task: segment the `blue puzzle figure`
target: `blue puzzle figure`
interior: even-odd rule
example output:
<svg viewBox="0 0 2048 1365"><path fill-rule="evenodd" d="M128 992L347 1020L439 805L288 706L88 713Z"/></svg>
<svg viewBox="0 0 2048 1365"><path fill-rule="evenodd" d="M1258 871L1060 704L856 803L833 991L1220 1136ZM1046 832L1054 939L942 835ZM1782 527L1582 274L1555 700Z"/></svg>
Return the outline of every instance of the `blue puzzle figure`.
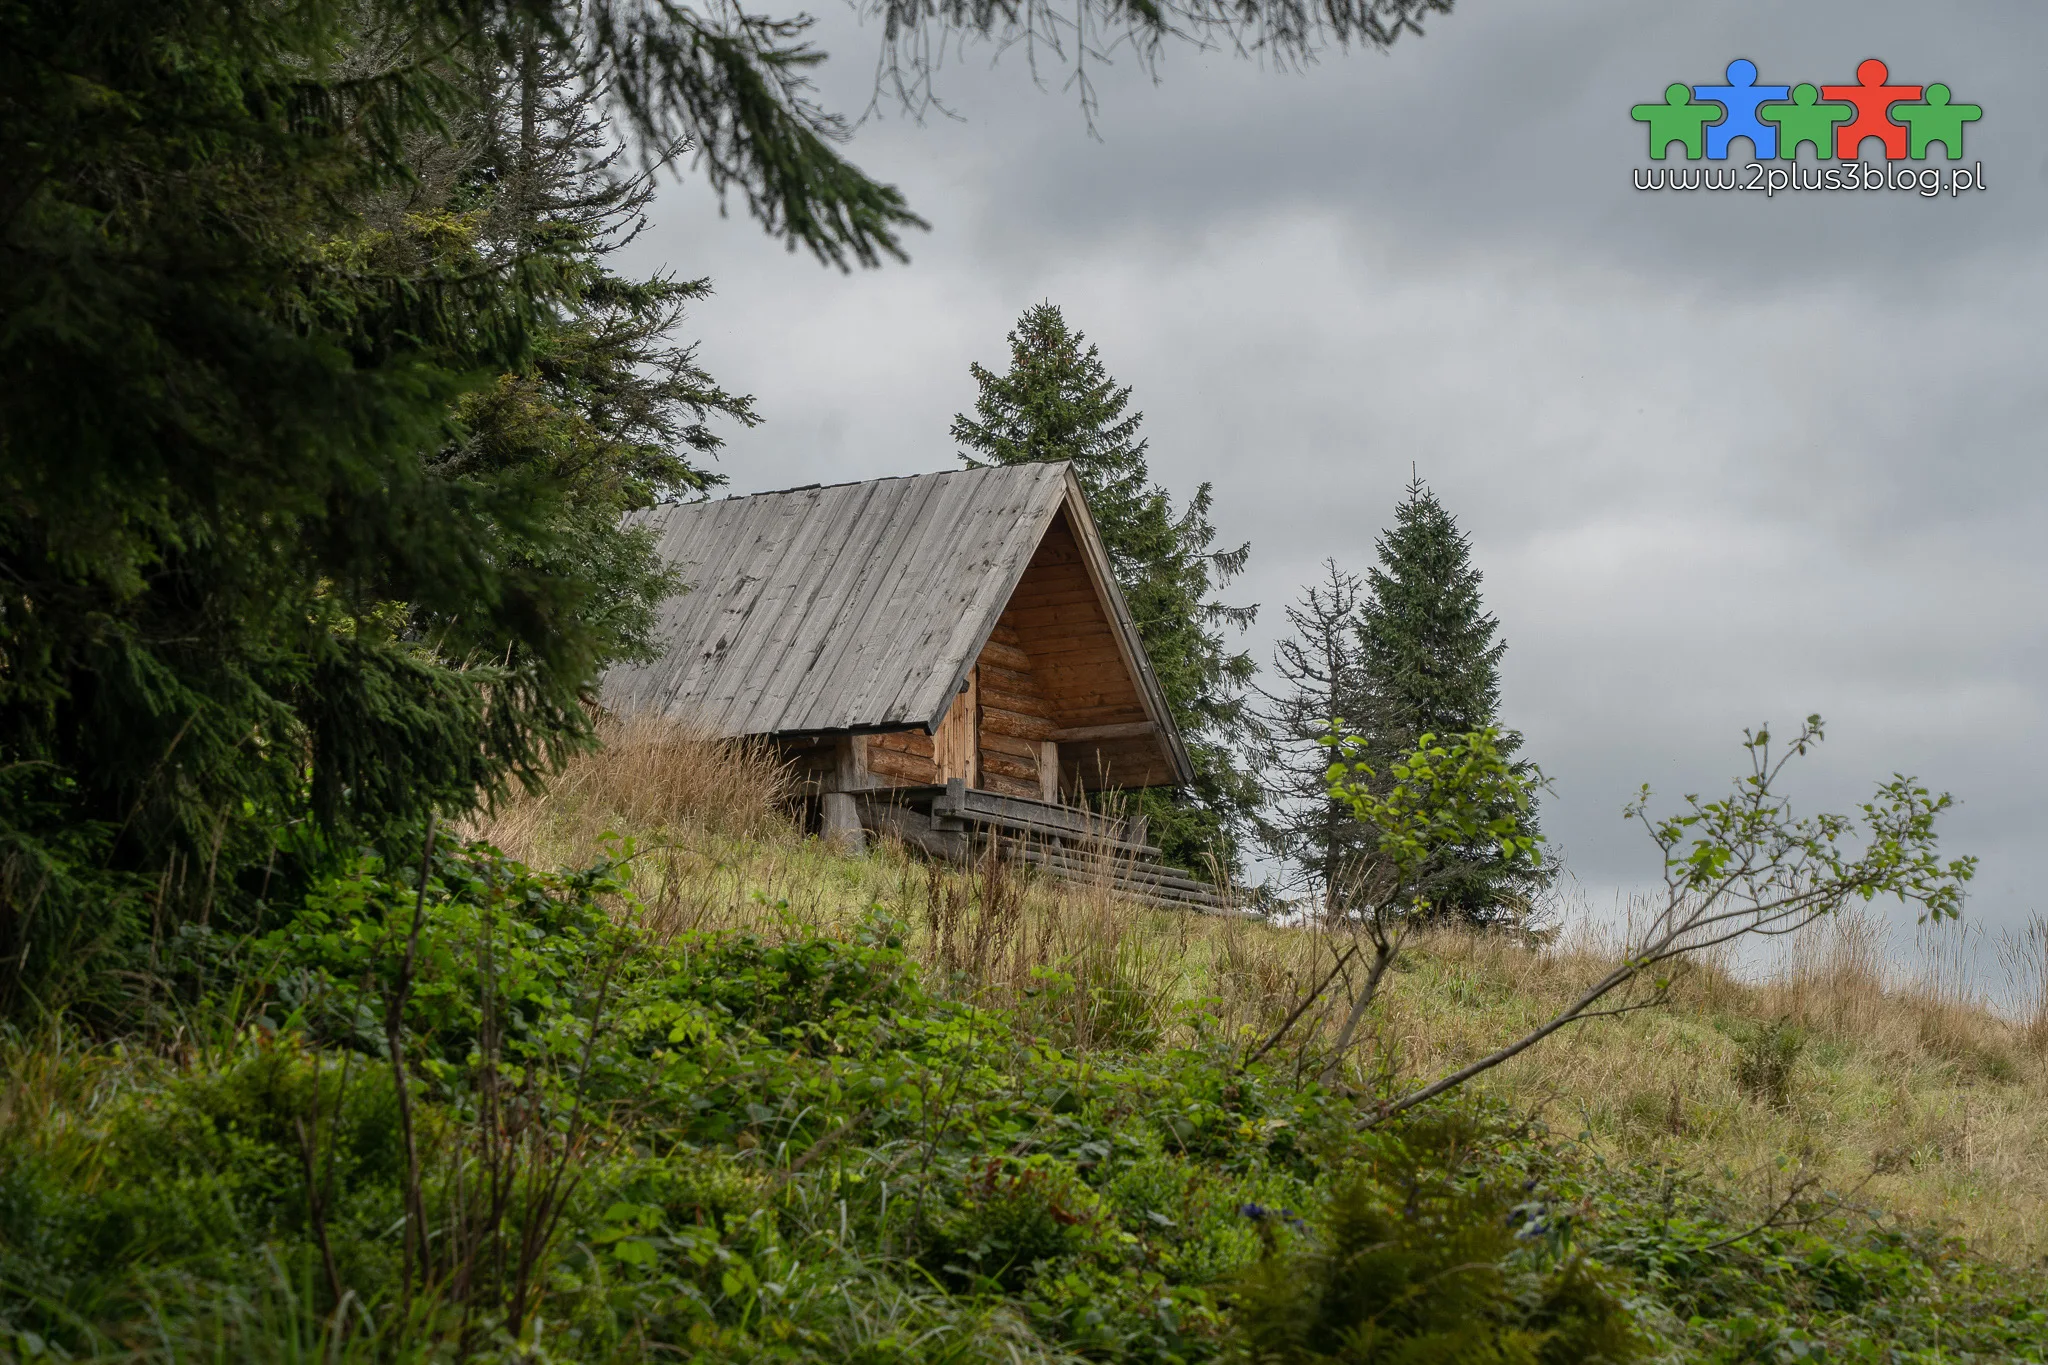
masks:
<svg viewBox="0 0 2048 1365"><path fill-rule="evenodd" d="M1725 110L1724 120L1706 128L1706 155L1708 159L1726 159L1732 139L1739 136L1749 137L1758 160L1774 159L1777 154L1777 127L1758 120L1757 107L1765 101L1784 101L1788 94L1788 86L1756 86L1757 67L1747 59L1737 59L1726 67L1728 86L1694 86L1694 94L1699 99L1719 103Z"/></svg>

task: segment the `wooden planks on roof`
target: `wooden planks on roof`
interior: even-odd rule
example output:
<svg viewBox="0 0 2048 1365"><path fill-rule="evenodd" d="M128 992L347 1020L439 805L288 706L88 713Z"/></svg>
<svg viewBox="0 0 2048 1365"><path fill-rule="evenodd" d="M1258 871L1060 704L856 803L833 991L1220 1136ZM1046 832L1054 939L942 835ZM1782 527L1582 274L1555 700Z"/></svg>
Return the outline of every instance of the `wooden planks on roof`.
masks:
<svg viewBox="0 0 2048 1365"><path fill-rule="evenodd" d="M664 602L655 634L666 652L651 664L623 666L606 674L602 699L610 709L685 715L718 733L734 735L822 732L930 724L942 713L1068 491L1064 465L954 471L658 508L628 518L654 534L658 550L691 589Z"/></svg>

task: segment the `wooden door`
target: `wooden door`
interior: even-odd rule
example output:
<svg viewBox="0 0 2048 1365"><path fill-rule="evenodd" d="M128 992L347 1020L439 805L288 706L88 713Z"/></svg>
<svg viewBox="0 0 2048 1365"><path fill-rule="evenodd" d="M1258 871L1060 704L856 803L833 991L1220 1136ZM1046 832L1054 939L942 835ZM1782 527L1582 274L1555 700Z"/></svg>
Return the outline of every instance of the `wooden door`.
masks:
<svg viewBox="0 0 2048 1365"><path fill-rule="evenodd" d="M933 737L934 757L942 783L955 778L962 779L969 788L978 786L979 716L978 667L969 671L964 689L955 696L952 705Z"/></svg>

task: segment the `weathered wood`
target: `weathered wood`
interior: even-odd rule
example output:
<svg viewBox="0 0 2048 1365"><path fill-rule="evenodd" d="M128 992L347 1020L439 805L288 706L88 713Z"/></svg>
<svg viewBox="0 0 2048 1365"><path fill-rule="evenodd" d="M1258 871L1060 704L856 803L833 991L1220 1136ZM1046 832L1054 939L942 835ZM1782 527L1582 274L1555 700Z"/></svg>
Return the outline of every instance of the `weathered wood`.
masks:
<svg viewBox="0 0 2048 1365"><path fill-rule="evenodd" d="M1039 756L1039 741L993 729L987 725L985 714L981 742L984 755L998 754L1030 763L1035 770Z"/></svg>
<svg viewBox="0 0 2048 1365"><path fill-rule="evenodd" d="M1104 889L1119 898L1162 908L1191 909L1207 913L1231 913L1228 901L1212 892L1133 880L1105 880L1092 870L1072 868L1053 856L1049 857L1036 850L1024 849L1011 855L1051 876L1085 888Z"/></svg>
<svg viewBox="0 0 2048 1365"><path fill-rule="evenodd" d="M837 758L835 745L829 740L818 740L811 737L800 737L776 742L773 747L777 758L784 766L796 790L805 794L817 794L836 784Z"/></svg>
<svg viewBox="0 0 2048 1365"><path fill-rule="evenodd" d="M1059 728L1054 722L1041 716L996 708L985 704L983 710L983 734L996 733L1041 741L1055 734Z"/></svg>
<svg viewBox="0 0 2048 1365"><path fill-rule="evenodd" d="M1036 799L1041 789L1040 784L1035 780L1021 780L997 771L984 771L982 778L983 789L1007 796L1028 799Z"/></svg>
<svg viewBox="0 0 2048 1365"><path fill-rule="evenodd" d="M1061 708L1061 716L1066 723L1074 726L1118 723L1146 719L1141 710L1127 700L1107 697L1097 694L1087 694L1084 701Z"/></svg>
<svg viewBox="0 0 2048 1365"><path fill-rule="evenodd" d="M965 831L944 829L925 812L882 795L860 798L863 822L870 830L894 836L929 855L955 862L966 862L974 856L973 837Z"/></svg>
<svg viewBox="0 0 2048 1365"><path fill-rule="evenodd" d="M1014 699L1012 709L1033 712L1043 712L1043 692L1039 680L1030 672L992 666L984 663L977 666L981 675L980 684L984 696L1001 695Z"/></svg>
<svg viewBox="0 0 2048 1365"><path fill-rule="evenodd" d="M656 549L691 589L663 602L654 634L668 645L655 663L614 668L604 681L604 702L614 711L671 713L729 735L846 731L896 723L925 725L944 705L952 683L977 652L1070 489L1068 472L1055 465L1030 465L814 488L650 509L629 519L655 531Z"/></svg>
<svg viewBox="0 0 2048 1365"><path fill-rule="evenodd" d="M1094 624L1107 632L1108 626L1099 606L1090 601L1075 604L1019 607L1013 610L1012 615L1020 630L1027 632L1052 626L1070 629Z"/></svg>
<svg viewBox="0 0 2048 1365"><path fill-rule="evenodd" d="M858 856L866 852L863 823L853 795L844 792L827 792L821 798L821 834L826 843L842 854Z"/></svg>
<svg viewBox="0 0 2048 1365"><path fill-rule="evenodd" d="M1143 721L1068 727L1056 731L1052 737L1061 742L1077 742L1148 738L1157 734L1157 727L1151 720Z"/></svg>
<svg viewBox="0 0 2048 1365"><path fill-rule="evenodd" d="M1063 850L1050 850L1032 847L1031 851L1036 858L1079 874L1098 877L1111 882L1133 881L1217 899L1222 895L1213 884L1204 882L1162 865L1114 858L1108 859L1079 855Z"/></svg>
<svg viewBox="0 0 2048 1365"><path fill-rule="evenodd" d="M875 750L886 749L913 755L930 760L936 756L932 736L920 730L890 732L868 736L868 745L871 755Z"/></svg>
<svg viewBox="0 0 2048 1365"><path fill-rule="evenodd" d="M1041 740L1039 744L1039 799L1052 804L1058 800L1060 775L1057 743L1051 740Z"/></svg>
<svg viewBox="0 0 2048 1365"><path fill-rule="evenodd" d="M981 692L983 711L996 710L1015 715L1043 718L1048 715L1045 703L1036 694L1020 694L1012 691L985 689Z"/></svg>
<svg viewBox="0 0 2048 1365"><path fill-rule="evenodd" d="M869 768L871 773L880 778L893 779L899 784L912 785L927 785L937 782L940 771L932 760L896 750L871 747L869 753Z"/></svg>
<svg viewBox="0 0 2048 1365"><path fill-rule="evenodd" d="M1073 607L1084 607L1092 618L1108 622L1093 588L1082 574L1075 572L1066 581L1023 584L1010 600L1011 611L1018 612Z"/></svg>
<svg viewBox="0 0 2048 1365"><path fill-rule="evenodd" d="M1068 668L1085 664L1121 664L1123 656L1106 632L1061 631L1050 636L1033 656L1033 671L1038 672L1050 667Z"/></svg>
<svg viewBox="0 0 2048 1365"><path fill-rule="evenodd" d="M993 638L983 646L978 661L985 667L993 667L1011 670L1028 675L1032 665L1031 658L1020 645L1000 642ZM1012 636L1016 634L1014 626L1005 621L998 626L1002 629L1007 629Z"/></svg>
<svg viewBox="0 0 2048 1365"><path fill-rule="evenodd" d="M981 775L985 778L993 773L1028 785L1029 789L1019 794L1035 799L1038 791L1039 777L1035 753L1025 759L984 748L980 755ZM985 781L980 786L989 786Z"/></svg>
<svg viewBox="0 0 2048 1365"><path fill-rule="evenodd" d="M948 788L932 795L930 807L933 814L1014 831L1034 837L1078 840L1117 853L1156 858L1161 851L1155 847L1129 842L1123 836L1124 822L1089 811L1048 804L1035 800L1020 800L989 792L965 789L957 793Z"/></svg>
<svg viewBox="0 0 2048 1365"><path fill-rule="evenodd" d="M970 670L966 686L957 695L933 738L935 758L942 782L959 778L971 786L976 785L978 761L978 702L974 671Z"/></svg>
<svg viewBox="0 0 2048 1365"><path fill-rule="evenodd" d="M1143 706L1119 660L1112 659L1078 660L1072 663L1048 663L1035 671L1035 678L1047 698L1063 699L1067 694L1077 690L1091 689L1116 692L1132 697L1134 703Z"/></svg>

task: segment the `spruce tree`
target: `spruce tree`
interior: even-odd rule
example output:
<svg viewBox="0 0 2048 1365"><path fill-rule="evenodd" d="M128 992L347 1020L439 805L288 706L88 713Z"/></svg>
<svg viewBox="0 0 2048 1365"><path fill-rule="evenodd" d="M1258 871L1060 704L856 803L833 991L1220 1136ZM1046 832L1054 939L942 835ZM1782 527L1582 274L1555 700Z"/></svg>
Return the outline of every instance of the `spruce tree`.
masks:
<svg viewBox="0 0 2048 1365"><path fill-rule="evenodd" d="M229 8L174 2L102 9L89 24L62 6L18 12L0 60L0 336L0 730L0 1007L116 979L84 976L189 916L216 928L245 929L264 904L368 844L398 853L427 823L541 778L591 734L587 700L605 664L645 649L652 605L671 585L648 543L618 527L622 510L704 485L712 415L751 419L744 402L719 392L663 334L699 284L620 281L603 260L634 214L636 181L591 160L599 96L543 16L510 17L496 34L362 0Z"/></svg>
<svg viewBox="0 0 2048 1365"><path fill-rule="evenodd" d="M1497 724L1500 662L1506 651L1495 618L1485 610L1480 589L1483 576L1470 563L1470 546L1452 515L1418 477L1408 485L1393 524L1377 541L1379 565L1367 571L1367 595L1360 607L1358 633L1366 712L1358 729L1368 741L1370 761L1381 774L1424 735L1453 736ZM1438 909L1477 924L1513 921L1526 909L1528 896L1547 881L1547 873L1507 870L1493 850L1475 847L1463 858L1464 872L1438 894ZM1498 742L1501 753L1512 756L1520 747L1521 737L1510 730ZM1527 819L1533 832L1536 818L1532 807Z"/></svg>
<svg viewBox="0 0 2048 1365"><path fill-rule="evenodd" d="M1367 852L1365 835L1346 803L1330 797L1327 773L1334 755L1323 741L1337 719L1352 727L1370 726L1359 631L1359 611L1364 591L1363 580L1329 560L1322 581L1306 588L1301 599L1284 610L1293 632L1275 648L1276 690L1260 687L1259 750L1267 803L1257 823L1262 846L1298 872L1304 887L1318 902L1333 906L1342 900L1342 887Z"/></svg>
<svg viewBox="0 0 2048 1365"><path fill-rule="evenodd" d="M1131 388L1117 385L1084 334L1069 327L1058 307L1044 302L1027 310L1009 335L1010 368L1001 374L975 363L970 370L979 387L973 416L957 415L951 432L969 466L1068 461L1087 495L1107 552L1196 772L1188 793L1139 792L1134 799L1167 858L1205 875L1211 859L1234 872L1240 835L1258 803L1258 788L1234 752L1249 731L1246 689L1256 668L1248 653L1228 650L1223 631L1248 625L1255 609L1218 603L1213 593L1243 569L1250 547L1215 550L1211 487L1205 482L1178 514L1167 491L1151 481L1140 412L1129 412Z"/></svg>

